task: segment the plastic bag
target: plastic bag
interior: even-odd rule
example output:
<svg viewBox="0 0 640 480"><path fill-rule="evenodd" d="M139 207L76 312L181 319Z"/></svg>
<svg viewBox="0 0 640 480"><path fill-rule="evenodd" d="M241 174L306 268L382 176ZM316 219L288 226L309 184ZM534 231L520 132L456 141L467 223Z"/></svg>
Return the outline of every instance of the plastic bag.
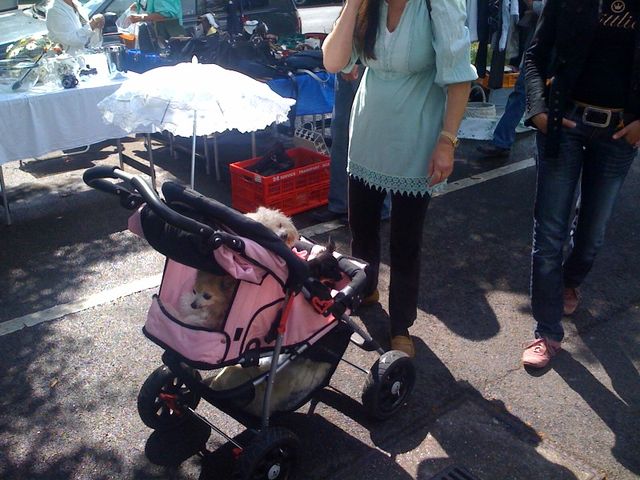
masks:
<svg viewBox="0 0 640 480"><path fill-rule="evenodd" d="M120 16L116 21L116 26L119 33L127 33L137 35L138 32L137 23L132 23L130 18L133 12L129 9L126 9Z"/></svg>

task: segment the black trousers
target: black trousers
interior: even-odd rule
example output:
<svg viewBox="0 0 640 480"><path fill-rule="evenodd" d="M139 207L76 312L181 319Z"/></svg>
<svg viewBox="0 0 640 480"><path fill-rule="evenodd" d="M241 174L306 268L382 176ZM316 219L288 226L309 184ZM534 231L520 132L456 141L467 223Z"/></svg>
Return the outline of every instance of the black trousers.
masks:
<svg viewBox="0 0 640 480"><path fill-rule="evenodd" d="M392 333L408 328L413 324L417 315L417 300L419 288L421 251L423 226L430 197L429 195L419 196L392 194L391 198L390 271L390 280L389 311ZM387 192L368 186L360 180L349 177L349 223L352 235L351 252L353 256L368 262L369 266L366 270L368 281L368 289L365 296L371 293L377 288L381 253L380 231L382 206Z"/></svg>

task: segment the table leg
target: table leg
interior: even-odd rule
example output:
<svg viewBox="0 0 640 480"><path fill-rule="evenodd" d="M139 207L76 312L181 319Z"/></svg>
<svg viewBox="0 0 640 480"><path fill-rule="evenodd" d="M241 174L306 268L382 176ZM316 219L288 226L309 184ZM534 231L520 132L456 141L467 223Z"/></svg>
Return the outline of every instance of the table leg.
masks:
<svg viewBox="0 0 640 480"><path fill-rule="evenodd" d="M152 188L157 191L156 184L156 178L154 162L153 157L153 153L151 139L151 134L146 134L146 143L150 167L150 172L152 183Z"/></svg>
<svg viewBox="0 0 640 480"><path fill-rule="evenodd" d="M11 217L9 208L8 197L6 192L6 188L4 180L3 171L3 167L4 166L0 165L0 189L2 193L2 201L4 208L5 212L6 224L11 226Z"/></svg>
<svg viewBox="0 0 640 480"><path fill-rule="evenodd" d="M176 160L177 156L174 146L174 134L169 132L169 143L170 157L174 160Z"/></svg>
<svg viewBox="0 0 640 480"><path fill-rule="evenodd" d="M214 162L216 174L216 181L220 181L219 159L218 152L219 154L218 147L217 134L213 134L214 146Z"/></svg>
<svg viewBox="0 0 640 480"><path fill-rule="evenodd" d="M210 175L210 158L208 144L207 139L208 141L208 137L209 136L205 135L203 137L204 149L206 173L208 175Z"/></svg>
<svg viewBox="0 0 640 480"><path fill-rule="evenodd" d="M120 138L116 139L117 149L119 159L119 163L120 169L124 171L124 163L123 150L122 143Z"/></svg>
<svg viewBox="0 0 640 480"><path fill-rule="evenodd" d="M256 139L255 132L251 132L251 140L252 154L252 158L254 158L257 156L256 149Z"/></svg>

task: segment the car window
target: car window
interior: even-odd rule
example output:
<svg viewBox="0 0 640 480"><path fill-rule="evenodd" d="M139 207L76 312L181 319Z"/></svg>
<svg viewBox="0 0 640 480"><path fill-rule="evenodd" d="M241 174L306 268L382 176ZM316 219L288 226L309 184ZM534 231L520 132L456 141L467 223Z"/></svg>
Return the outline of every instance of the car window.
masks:
<svg viewBox="0 0 640 480"><path fill-rule="evenodd" d="M243 10L256 10L270 8L279 8L285 11L291 10L290 0L242 0L242 6ZM206 10L215 13L226 13L226 8L229 0L206 0Z"/></svg>
<svg viewBox="0 0 640 480"><path fill-rule="evenodd" d="M102 13L111 12L115 13L119 16L130 7L134 0L90 0L85 3L85 5L92 15L96 13Z"/></svg>

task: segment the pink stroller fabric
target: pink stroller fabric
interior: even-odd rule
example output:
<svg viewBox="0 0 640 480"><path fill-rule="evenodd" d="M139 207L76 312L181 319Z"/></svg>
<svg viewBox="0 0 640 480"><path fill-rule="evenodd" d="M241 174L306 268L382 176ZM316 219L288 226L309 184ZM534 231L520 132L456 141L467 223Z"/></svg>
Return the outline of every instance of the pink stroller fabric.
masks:
<svg viewBox="0 0 640 480"><path fill-rule="evenodd" d="M213 331L181 322L181 297L192 292L197 270L171 260L167 261L159 294L153 299L145 325L146 332L162 344L176 351L189 360L214 365L230 363L239 358L248 349L272 347L275 342L267 343L265 339L283 305L284 295L284 284L287 278L287 267L284 260L250 239L244 238L245 250L243 256L224 246L214 250L213 254L217 263L239 282L225 319L223 331ZM306 342L311 344L336 325L336 320L330 315L326 317L318 313L300 293L293 298L283 342L284 347ZM140 222L135 213L128 224L134 233L141 234Z"/></svg>

